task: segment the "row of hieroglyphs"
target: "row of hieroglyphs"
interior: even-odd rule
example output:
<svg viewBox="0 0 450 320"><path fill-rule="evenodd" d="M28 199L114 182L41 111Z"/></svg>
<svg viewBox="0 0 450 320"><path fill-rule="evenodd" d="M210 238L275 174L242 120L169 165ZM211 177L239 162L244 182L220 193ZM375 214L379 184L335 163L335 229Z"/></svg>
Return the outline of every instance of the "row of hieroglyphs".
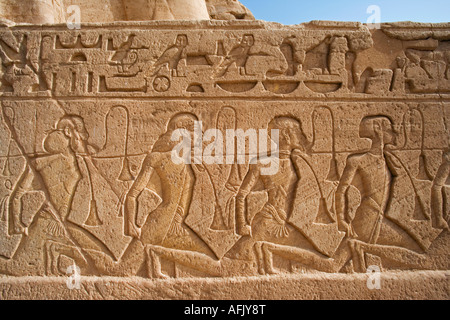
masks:
<svg viewBox="0 0 450 320"><path fill-rule="evenodd" d="M413 31L407 27L385 25L382 29L371 32L365 26L355 23L310 23L297 28L281 27L269 31L255 21L254 27L236 31L241 25L230 23L215 24L211 22L207 27L198 29L193 27L184 31L177 31L176 25L164 25L153 30L136 27L128 30L100 28L68 31L56 28L39 31L32 31L15 28L5 28L0 31L0 56L2 64L2 95L15 95L94 96L98 95L187 96L249 96L316 96L331 93L341 94L362 93L373 95L391 95L445 93L450 92L450 51L448 41L450 37L444 25L439 27L417 26Z"/></svg>
<svg viewBox="0 0 450 320"><path fill-rule="evenodd" d="M283 271L364 272L368 266L377 265L386 269L448 269L449 176L450 168L448 133L450 110L448 103L438 101L425 103L314 102L215 100L208 101L132 99L96 99L78 100L45 98L38 101L23 99L2 101L0 143L0 272L9 275L64 275L68 267L76 264L84 275L102 275L159 277L256 275ZM261 175L265 164L177 164L172 161L171 151L178 142L171 140L173 132L181 128L192 131L196 121L202 121L205 129L279 129L279 171L273 175Z"/></svg>

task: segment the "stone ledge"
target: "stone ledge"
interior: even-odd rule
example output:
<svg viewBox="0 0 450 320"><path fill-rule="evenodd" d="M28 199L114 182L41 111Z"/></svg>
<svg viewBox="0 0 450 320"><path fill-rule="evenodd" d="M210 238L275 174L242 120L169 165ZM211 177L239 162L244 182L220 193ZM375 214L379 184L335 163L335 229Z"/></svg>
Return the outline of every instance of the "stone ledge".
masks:
<svg viewBox="0 0 450 320"><path fill-rule="evenodd" d="M68 290L66 283L67 279L62 277L24 277L12 278L4 277L0 278L0 300L31 299L48 299L52 300L65 299L91 300L130 299L139 299L156 300L163 299L183 300L187 299L198 300L270 300L274 299L285 300L351 300L355 299L362 300L450 300L450 292L449 281L450 271L422 271L418 272L390 272L381 274L381 290L369 290L367 286L368 274L325 274L283 275L245 278L209 279L198 278L186 279L152 280L135 277L122 278L110 277L81 277L81 290Z"/></svg>
<svg viewBox="0 0 450 320"><path fill-rule="evenodd" d="M126 27L133 28L140 27L145 29L172 28L178 28L182 27L182 30L187 30L201 28L241 28L250 27L253 29L285 29L302 28L319 29L330 28L335 30L341 28L347 29L352 28L358 29L363 26L367 26L367 24L359 22L333 21L328 21L314 20L297 24L287 25L275 22L260 20L162 20L158 21L125 21L103 22L81 22L81 30L93 28L117 28ZM448 28L450 28L450 22L434 23L426 23L418 22L405 21L401 22L389 22L380 24L381 30L408 30L417 31L443 29L448 32ZM5 27L15 29L31 29L34 31L47 28L58 29L65 29L67 32L67 23L42 24L16 23L2 19L0 22L0 27Z"/></svg>

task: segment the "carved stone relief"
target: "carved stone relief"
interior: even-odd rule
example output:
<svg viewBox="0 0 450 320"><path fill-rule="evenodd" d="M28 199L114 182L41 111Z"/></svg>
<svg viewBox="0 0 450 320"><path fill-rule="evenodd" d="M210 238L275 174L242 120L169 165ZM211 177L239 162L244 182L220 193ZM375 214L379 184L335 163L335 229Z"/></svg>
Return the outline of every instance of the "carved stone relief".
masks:
<svg viewBox="0 0 450 320"><path fill-rule="evenodd" d="M0 29L1 88L0 143L0 274L13 277L32 276L46 277L67 275L67 268L75 264L83 276L105 276L155 278L250 277L274 274L331 273L365 273L369 266L377 266L386 271L407 270L448 270L450 206L449 172L450 80L450 30L447 23L433 26L400 24L385 25L375 32L358 23L315 22L295 27L276 26L259 22L211 22L165 22L124 26L101 25L70 31L58 26L46 26L36 29L20 26ZM172 154L179 141L172 138L180 129L192 136L201 122L200 134L215 129L216 135L199 143L203 153L214 148L214 157L223 158L229 141L217 144L229 131L278 130L278 171L266 176L267 164L261 156L258 161L247 143L229 162L213 163L203 160L186 163L174 163Z"/></svg>

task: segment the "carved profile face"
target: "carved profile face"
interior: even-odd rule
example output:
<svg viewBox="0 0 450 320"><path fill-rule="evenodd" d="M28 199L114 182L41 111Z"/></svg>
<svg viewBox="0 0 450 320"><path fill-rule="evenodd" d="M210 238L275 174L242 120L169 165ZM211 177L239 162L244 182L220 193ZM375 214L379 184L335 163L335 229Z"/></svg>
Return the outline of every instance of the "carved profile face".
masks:
<svg viewBox="0 0 450 320"><path fill-rule="evenodd" d="M81 117L77 116L64 116L59 122L56 129L63 131L66 136L70 139L70 145L73 151L77 153L87 153L86 146L87 140L89 139L89 135L85 127L84 121Z"/></svg>
<svg viewBox="0 0 450 320"><path fill-rule="evenodd" d="M304 149L307 142L307 139L302 129L301 123L297 120L292 118L286 117L277 117L272 120L269 124L268 129L271 134L271 130L278 129L279 131L279 145L280 149Z"/></svg>
<svg viewBox="0 0 450 320"><path fill-rule="evenodd" d="M382 139L384 145L391 144L395 144L396 138L396 134L391 121L388 117L382 116L367 117L362 120L360 126L360 138L367 138L372 140L377 139Z"/></svg>
<svg viewBox="0 0 450 320"><path fill-rule="evenodd" d="M194 132L194 130L195 122L199 120L198 119L195 115L187 113L183 113L175 116L170 120L168 124L167 131L170 132L180 129L185 129L190 132Z"/></svg>

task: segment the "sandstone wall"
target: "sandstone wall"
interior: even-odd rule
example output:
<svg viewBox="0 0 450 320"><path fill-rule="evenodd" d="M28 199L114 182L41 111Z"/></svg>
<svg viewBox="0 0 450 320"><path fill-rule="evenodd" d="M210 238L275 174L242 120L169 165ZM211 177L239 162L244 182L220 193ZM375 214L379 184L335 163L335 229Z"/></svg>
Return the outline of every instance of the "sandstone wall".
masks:
<svg viewBox="0 0 450 320"><path fill-rule="evenodd" d="M302 297L308 297L329 287L333 278L355 286L361 291L344 291L334 286L335 298L375 297L389 298L389 290L375 295L362 284L368 267L378 267L386 276L397 298L407 298L410 290L417 290L411 297L448 298L447 275L449 268L449 223L450 25L444 24L395 23L382 25L381 30L371 30L359 23L313 22L293 27L254 21L162 21L91 25L80 30L68 30L64 25L40 26L26 25L0 28L1 85L0 142L0 286L3 298L46 297L48 283L54 283L60 297L75 297L80 293L61 286L75 266L90 289L92 281L104 281L114 288L137 281L137 287L160 286L159 278L167 278L165 288L189 288L195 292L205 285L225 287L222 297L248 297L276 298L277 293L257 296L257 287L274 285L282 294L292 290L298 299L302 276L308 274L316 286ZM215 145L205 137L199 151L224 159L226 130L243 129L251 136L265 129L279 129L277 171L263 175L269 163L248 145L222 164L203 158L191 164L173 162L172 151L178 142L170 139L179 129L197 133L200 120L204 136L208 129L216 129ZM162 289L161 297L184 298L182 289L175 295ZM237 163L238 155L245 155L245 163ZM27 281L40 289L29 291ZM269 138L260 136L260 148ZM215 277L214 284L201 279Z"/></svg>

